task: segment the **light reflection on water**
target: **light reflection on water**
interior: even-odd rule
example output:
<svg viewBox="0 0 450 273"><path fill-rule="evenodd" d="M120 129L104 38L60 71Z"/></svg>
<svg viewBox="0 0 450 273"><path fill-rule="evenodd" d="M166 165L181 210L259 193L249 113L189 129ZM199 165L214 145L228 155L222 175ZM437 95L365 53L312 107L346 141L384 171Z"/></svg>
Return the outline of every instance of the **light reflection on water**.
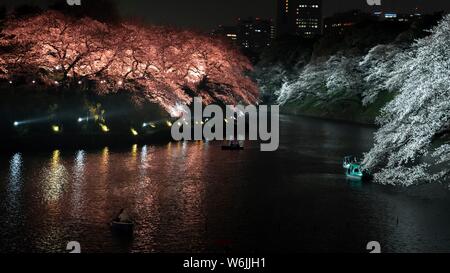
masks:
<svg viewBox="0 0 450 273"><path fill-rule="evenodd" d="M7 194L6 199L7 205L6 209L7 213L6 217L8 223L9 221L15 228L20 221L19 221L22 217L21 191L23 187L23 158L21 153L15 153L11 158L9 165L9 174L7 186ZM4 220L6 218L1 218Z"/></svg>
<svg viewBox="0 0 450 273"><path fill-rule="evenodd" d="M23 162L22 159L22 155L21 153L17 153L12 156L12 157L10 161L9 176L9 190L8 190L11 194L12 196L10 197L14 198L16 197L16 193L20 191L20 189L22 181L22 166Z"/></svg>
<svg viewBox="0 0 450 273"><path fill-rule="evenodd" d="M85 161L86 155L85 151L81 150L77 152L75 158L75 164L74 175L76 179L76 181L80 181L84 180L85 165Z"/></svg>
<svg viewBox="0 0 450 273"><path fill-rule="evenodd" d="M273 153L261 153L257 143L246 143L246 150L237 152L222 151L220 142L175 142L164 145L133 145L123 148L104 147L97 150L57 150L45 153L17 153L8 155L0 169L0 174L5 174L0 181L0 217L7 220L0 227L0 251L64 252L67 241L80 241L85 252L220 252L229 250L254 251L311 251L315 252L364 251L367 241L380 240L384 251L450 251L450 194L434 185L406 190L347 181L340 166L341 158L348 153L355 154L369 149L373 130L364 127L299 118L282 118L280 151ZM125 242L113 235L107 224L121 208L127 208L136 223L134 240Z"/></svg>
<svg viewBox="0 0 450 273"><path fill-rule="evenodd" d="M86 153L83 149L76 152L73 171L73 178L72 188L73 188L71 205L73 210L71 214L78 215L82 213L83 197L83 188L85 185L86 176L85 178L86 160Z"/></svg>
<svg viewBox="0 0 450 273"><path fill-rule="evenodd" d="M41 178L44 182L42 191L44 194L44 200L50 204L59 201L63 192L64 188L68 181L68 173L66 168L61 162L60 154L60 150L55 150L52 154L50 162L48 167L44 168L42 174L42 178Z"/></svg>

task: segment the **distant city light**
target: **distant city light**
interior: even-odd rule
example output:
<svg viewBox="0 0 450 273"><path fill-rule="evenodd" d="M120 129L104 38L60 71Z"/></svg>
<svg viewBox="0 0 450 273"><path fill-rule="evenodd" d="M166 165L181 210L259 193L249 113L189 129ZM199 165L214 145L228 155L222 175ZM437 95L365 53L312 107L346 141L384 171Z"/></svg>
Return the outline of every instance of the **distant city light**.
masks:
<svg viewBox="0 0 450 273"><path fill-rule="evenodd" d="M84 119L80 117L79 119L78 117L78 121L79 123L83 122Z"/></svg>
<svg viewBox="0 0 450 273"><path fill-rule="evenodd" d="M60 131L60 127L57 125L52 125L52 131L56 133L59 133Z"/></svg>
<svg viewBox="0 0 450 273"><path fill-rule="evenodd" d="M130 129L130 130L132 134L132 135L137 136L138 136L138 132L133 128Z"/></svg>
<svg viewBox="0 0 450 273"><path fill-rule="evenodd" d="M20 125L20 123L16 121L12 124L16 127Z"/></svg>

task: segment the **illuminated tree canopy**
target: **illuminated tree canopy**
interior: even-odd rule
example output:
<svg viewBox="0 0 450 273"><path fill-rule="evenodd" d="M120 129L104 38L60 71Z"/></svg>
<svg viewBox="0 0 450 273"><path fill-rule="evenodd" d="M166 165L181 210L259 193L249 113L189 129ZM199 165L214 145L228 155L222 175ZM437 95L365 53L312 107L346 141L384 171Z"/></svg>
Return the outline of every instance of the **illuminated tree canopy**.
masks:
<svg viewBox="0 0 450 273"><path fill-rule="evenodd" d="M257 76L263 94L272 91L276 100L282 105L289 107L306 108L306 114L310 108L330 116L327 112L340 114L341 109L350 108L347 119L352 119L352 114L361 115L375 112L377 116L375 121L379 127L375 135L373 148L364 155L363 166L373 174L376 183L409 186L426 182L448 182L450 177L450 81L450 14L446 16L422 37L413 41L409 38L410 32L402 33L389 43L376 45L361 51L356 47L335 52L329 56L314 56L306 65L303 58L299 58L299 65L285 66L281 61L280 66L270 67ZM351 103L341 104L342 100Z"/></svg>
<svg viewBox="0 0 450 273"><path fill-rule="evenodd" d="M399 88L398 95L388 104L382 110L378 120L380 128L375 135L375 146L366 154L364 162L366 167L376 171L375 178L376 182L408 186L423 182L445 181L450 175L450 144L447 138L450 126L450 84L448 80L450 75L450 16L446 15L437 27L433 28L430 35L422 39L417 40L408 51L399 58L396 66L386 72L388 81L387 85Z"/></svg>
<svg viewBox="0 0 450 273"><path fill-rule="evenodd" d="M167 27L147 27L125 23L118 25L111 25L88 18L75 19L54 11L49 11L39 15L23 19L10 18L6 21L0 36L0 78L9 81L19 80L26 84L37 83L49 86L58 86L62 88L89 88L100 94L108 94L121 91L130 92L137 103L143 100L158 103L169 112L173 111L175 105L179 103L190 104L193 96L201 96L206 103L219 102L230 104L242 103L247 104L256 102L258 98L258 90L256 85L245 73L253 69L248 59L225 43L214 41L209 37L190 31L175 30Z"/></svg>

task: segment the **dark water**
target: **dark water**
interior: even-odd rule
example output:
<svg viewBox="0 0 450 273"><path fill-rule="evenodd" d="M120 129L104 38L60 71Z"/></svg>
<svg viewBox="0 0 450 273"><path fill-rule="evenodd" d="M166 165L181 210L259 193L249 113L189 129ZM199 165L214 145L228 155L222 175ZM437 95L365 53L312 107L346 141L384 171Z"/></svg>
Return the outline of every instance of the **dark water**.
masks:
<svg viewBox="0 0 450 273"><path fill-rule="evenodd" d="M133 146L125 149L109 148L83 151L61 150L2 154L0 158L0 235L0 252L64 252L68 241L80 241L83 252L288 252L364 252L368 241L380 241L383 252L450 252L450 193L444 185L428 185L406 189L347 181L340 164L344 155L361 153L371 148L373 129L361 126L295 117L282 117L280 150L272 153L261 153L257 143L248 143L245 152L220 151L220 143L175 143L157 146ZM127 207L137 223L133 240L128 240L113 235L107 224L121 207Z"/></svg>

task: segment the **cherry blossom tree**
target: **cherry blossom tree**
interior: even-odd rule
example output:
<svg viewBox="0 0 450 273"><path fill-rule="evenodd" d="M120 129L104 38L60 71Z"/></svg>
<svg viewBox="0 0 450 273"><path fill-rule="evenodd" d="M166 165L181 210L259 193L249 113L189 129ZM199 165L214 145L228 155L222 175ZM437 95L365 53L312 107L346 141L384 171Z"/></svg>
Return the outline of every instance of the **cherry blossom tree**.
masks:
<svg viewBox="0 0 450 273"><path fill-rule="evenodd" d="M319 103L328 103L332 101L350 100L359 95L362 89L360 84L362 75L358 65L360 58L359 56L346 56L340 52L328 58L320 58L310 63L303 67L294 80L283 84L280 90L277 91L278 101L283 104L292 100L302 100L306 98L314 98Z"/></svg>
<svg viewBox="0 0 450 273"><path fill-rule="evenodd" d="M325 62L321 60L317 60L316 62L312 62L307 65L301 70L293 81L286 82L282 85L281 89L276 92L276 95L278 96L278 100L282 105L292 100L302 100L308 96L312 96L317 97L321 95L326 87L325 79L326 77L326 71Z"/></svg>
<svg viewBox="0 0 450 273"><path fill-rule="evenodd" d="M396 76L390 79L391 84L400 87L398 96L384 108L378 120L381 127L375 135L375 146L365 157L364 163L367 168L373 171L377 182L387 184L404 185L408 186L422 182L441 181L447 177L450 171L449 162L450 147L445 138L439 138L448 132L450 121L450 84L448 80L450 76L450 16L446 16L439 25L432 30L430 36L418 40L395 67L391 74Z"/></svg>
<svg viewBox="0 0 450 273"><path fill-rule="evenodd" d="M359 65L362 72L365 84L362 94L362 103L366 106L374 102L382 91L388 91L395 92L400 87L395 84L402 81L399 77L404 74L400 73L396 73L404 63L403 61L406 57L405 52L410 45L397 44L393 43L394 44L378 45L373 48L364 56Z"/></svg>
<svg viewBox="0 0 450 273"><path fill-rule="evenodd" d="M248 59L227 45L195 32L176 30L165 27L148 27L125 23L119 25L105 24L89 18L73 18L54 11L49 11L36 16L23 19L9 19L1 33L0 46L4 48L15 48L8 51L0 50L0 74L9 79L25 74L30 78L35 78L46 85L64 88L89 88L101 94L106 94L121 91L130 92L137 102L146 100L157 103L170 112L177 103L191 104L193 94L201 96L209 103L217 101L232 104L240 102L248 104L257 102L259 94L256 84L246 75L253 68Z"/></svg>

